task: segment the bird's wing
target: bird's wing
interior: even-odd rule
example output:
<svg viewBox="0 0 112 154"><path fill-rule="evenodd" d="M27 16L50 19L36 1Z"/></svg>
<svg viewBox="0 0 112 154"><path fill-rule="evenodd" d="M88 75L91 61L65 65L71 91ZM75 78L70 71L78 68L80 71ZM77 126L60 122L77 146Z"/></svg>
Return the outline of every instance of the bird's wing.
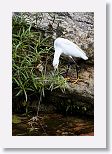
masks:
<svg viewBox="0 0 112 154"><path fill-rule="evenodd" d="M62 45L64 50L65 50L66 53L65 54L67 53L68 54L72 56L80 57L81 53L82 55L86 55L86 54L82 49L72 42L68 40L66 40Z"/></svg>
<svg viewBox="0 0 112 154"><path fill-rule="evenodd" d="M81 51L82 53L86 55L86 53L80 48L75 44L77 49Z"/></svg>

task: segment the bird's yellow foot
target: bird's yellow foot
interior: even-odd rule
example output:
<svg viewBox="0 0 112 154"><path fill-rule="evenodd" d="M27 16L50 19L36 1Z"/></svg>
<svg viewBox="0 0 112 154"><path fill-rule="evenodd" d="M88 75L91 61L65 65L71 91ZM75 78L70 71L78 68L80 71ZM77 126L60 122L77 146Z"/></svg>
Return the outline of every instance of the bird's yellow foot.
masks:
<svg viewBox="0 0 112 154"><path fill-rule="evenodd" d="M70 81L70 77L67 77L63 79L67 80L65 81Z"/></svg>
<svg viewBox="0 0 112 154"><path fill-rule="evenodd" d="M75 84L79 81L83 81L83 79L81 79L78 77L73 83Z"/></svg>

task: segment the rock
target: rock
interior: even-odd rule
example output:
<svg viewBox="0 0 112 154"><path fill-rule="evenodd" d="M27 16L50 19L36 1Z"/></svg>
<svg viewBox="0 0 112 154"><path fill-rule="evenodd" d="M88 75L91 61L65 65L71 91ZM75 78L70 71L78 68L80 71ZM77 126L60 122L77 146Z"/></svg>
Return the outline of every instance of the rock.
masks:
<svg viewBox="0 0 112 154"><path fill-rule="evenodd" d="M65 136L68 135L68 132L62 132L62 136L65 135Z"/></svg>
<svg viewBox="0 0 112 154"><path fill-rule="evenodd" d="M89 99L94 100L94 74L93 67L90 67L86 68L86 70L84 69L82 69L80 73L79 74L79 75L81 79L81 81L78 81L78 83L74 85L74 83L70 83L69 85L70 85L69 91L70 89L71 93L74 92L79 94L77 95L79 95L86 98L88 97Z"/></svg>
<svg viewBox="0 0 112 154"><path fill-rule="evenodd" d="M54 108L56 109L62 113L67 114L75 114L79 113L83 114L92 115L94 114L94 74L93 67L87 66L85 67L84 65L84 68L82 68L79 74L79 76L81 79L82 80L74 84L73 82L68 82L68 84L67 88L64 93L59 89L53 90L52 92L50 91L46 91L45 96L47 97L43 98L44 105L45 103L46 105L48 101L49 102L56 107ZM76 78L74 78L76 75L76 73L72 67L69 72L69 77L74 80L76 80Z"/></svg>
<svg viewBox="0 0 112 154"><path fill-rule="evenodd" d="M63 37L68 39L74 42L75 43L86 52L88 57L89 57L89 62L93 64L94 62L94 13L90 12L63 12L51 13L53 12L45 13L40 12L36 13L25 13L27 12L19 14L22 16L24 16L25 20L29 23L34 25L36 27L45 32L45 37L50 36L52 36L53 39L55 39L58 37Z"/></svg>

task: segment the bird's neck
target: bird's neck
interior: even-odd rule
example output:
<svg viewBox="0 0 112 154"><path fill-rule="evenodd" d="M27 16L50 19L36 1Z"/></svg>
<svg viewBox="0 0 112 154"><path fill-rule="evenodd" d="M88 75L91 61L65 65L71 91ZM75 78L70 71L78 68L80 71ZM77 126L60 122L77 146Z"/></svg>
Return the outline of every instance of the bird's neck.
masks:
<svg viewBox="0 0 112 154"><path fill-rule="evenodd" d="M55 52L54 57L55 58L59 60L59 58L61 54L61 52Z"/></svg>
<svg viewBox="0 0 112 154"><path fill-rule="evenodd" d="M53 63L58 65L59 64L59 60L60 56L62 53L62 51L58 48L56 48L55 51L53 62Z"/></svg>

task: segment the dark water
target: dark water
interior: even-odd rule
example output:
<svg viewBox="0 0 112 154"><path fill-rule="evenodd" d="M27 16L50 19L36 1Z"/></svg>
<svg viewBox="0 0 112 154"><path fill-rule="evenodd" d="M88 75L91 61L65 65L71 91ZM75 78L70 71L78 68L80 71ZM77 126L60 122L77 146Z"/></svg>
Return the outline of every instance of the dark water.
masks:
<svg viewBox="0 0 112 154"><path fill-rule="evenodd" d="M94 136L94 120L93 118L74 116L68 116L66 117L60 114L55 113L51 114L40 113L38 118L32 117L28 117L20 115L16 115L19 117L20 121L12 124L12 135L15 136Z"/></svg>

